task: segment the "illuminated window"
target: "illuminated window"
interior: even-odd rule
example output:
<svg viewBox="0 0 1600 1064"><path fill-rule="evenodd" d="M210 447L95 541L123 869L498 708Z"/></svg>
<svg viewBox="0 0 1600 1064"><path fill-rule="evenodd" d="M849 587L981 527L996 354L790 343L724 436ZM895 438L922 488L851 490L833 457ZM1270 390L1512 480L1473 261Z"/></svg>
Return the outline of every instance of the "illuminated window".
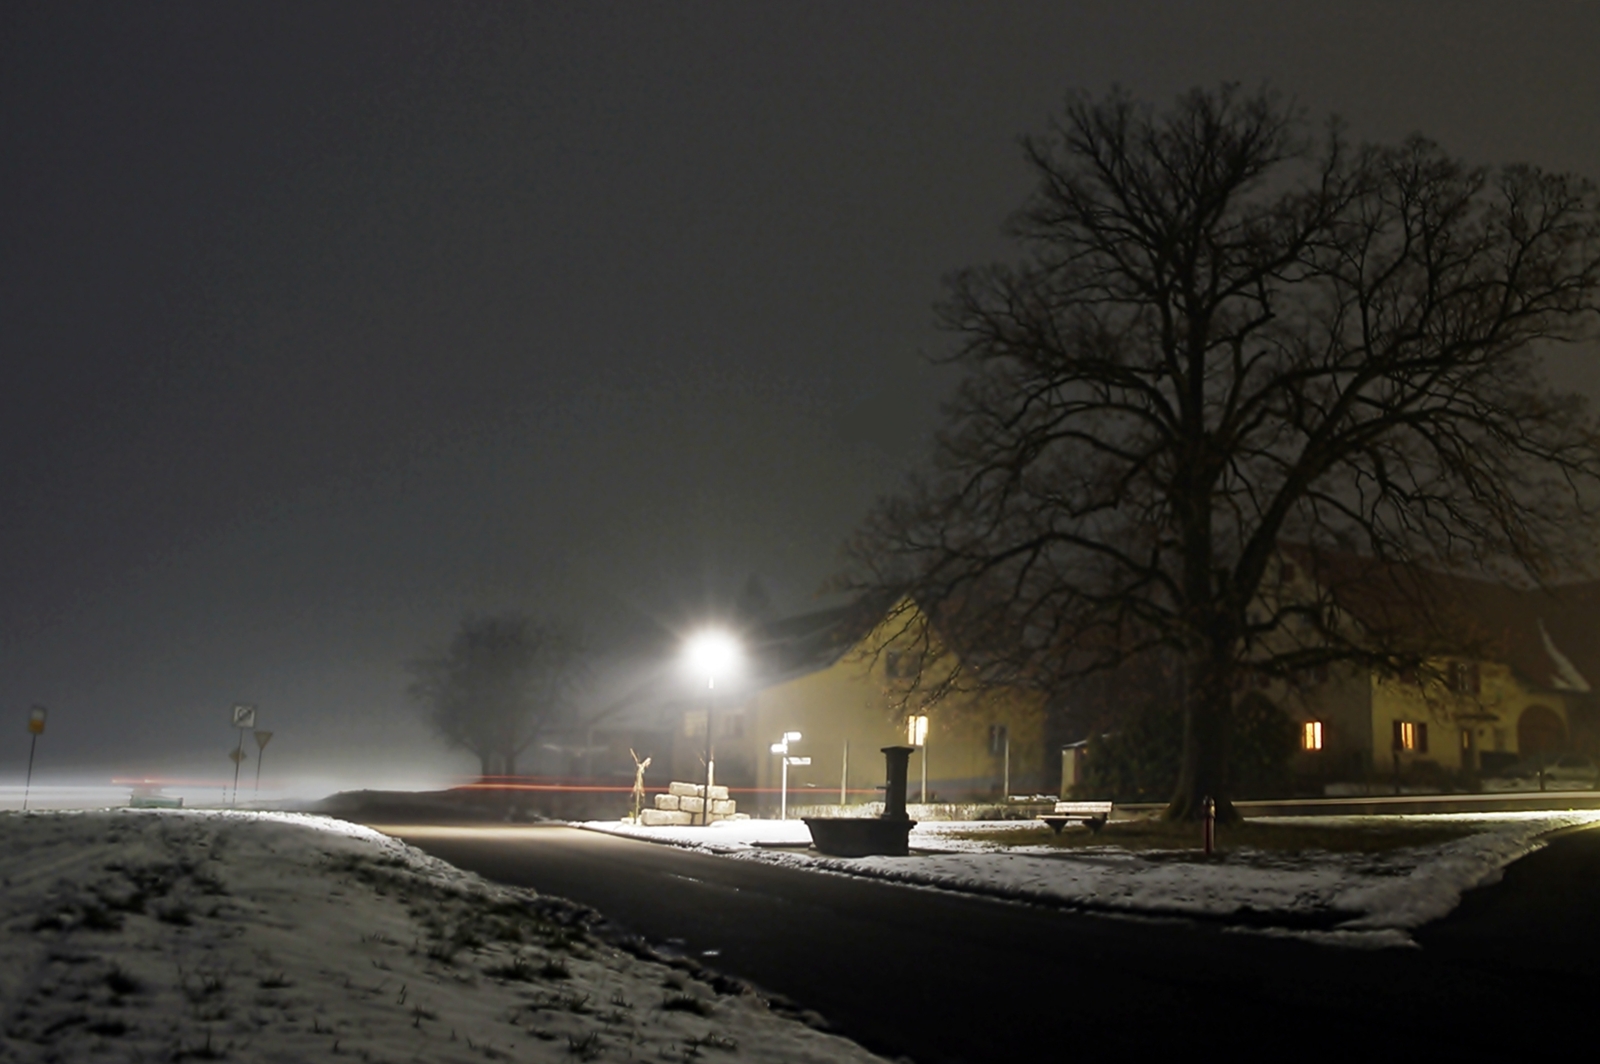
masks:
<svg viewBox="0 0 1600 1064"><path fill-rule="evenodd" d="M1393 726L1393 749L1398 750L1416 752L1426 752L1428 748L1427 741L1427 723L1407 721L1394 721Z"/></svg>
<svg viewBox="0 0 1600 1064"><path fill-rule="evenodd" d="M1302 724L1301 746L1303 750L1316 751L1323 749L1323 724L1319 721L1307 721Z"/></svg>
<svg viewBox="0 0 1600 1064"><path fill-rule="evenodd" d="M908 718L908 745L920 747L925 745L928 733L929 719L927 715L915 715Z"/></svg>

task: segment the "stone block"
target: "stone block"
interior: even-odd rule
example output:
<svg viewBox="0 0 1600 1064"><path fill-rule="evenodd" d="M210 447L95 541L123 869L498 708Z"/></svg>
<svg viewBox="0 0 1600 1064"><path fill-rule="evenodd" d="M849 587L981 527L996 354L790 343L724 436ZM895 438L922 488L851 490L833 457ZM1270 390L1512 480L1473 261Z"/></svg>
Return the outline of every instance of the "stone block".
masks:
<svg viewBox="0 0 1600 1064"><path fill-rule="evenodd" d="M678 808L683 811L689 813L699 813L703 811L704 807L704 799L697 797L680 797L678 800Z"/></svg>
<svg viewBox="0 0 1600 1064"><path fill-rule="evenodd" d="M669 794L659 794L654 797L654 805L656 810L671 811L677 811L680 807L679 805L680 799L677 795Z"/></svg>
<svg viewBox="0 0 1600 1064"><path fill-rule="evenodd" d="M736 802L732 800L713 800L711 803L711 811L714 816L727 817L735 813L736 809Z"/></svg>
<svg viewBox="0 0 1600 1064"><path fill-rule="evenodd" d="M720 785L712 785L710 792L710 798L715 801L718 800L727 800L729 797L728 787Z"/></svg>
<svg viewBox="0 0 1600 1064"><path fill-rule="evenodd" d="M691 783L674 781L669 784L669 794L681 797L702 797L704 789L703 785Z"/></svg>
<svg viewBox="0 0 1600 1064"><path fill-rule="evenodd" d="M682 826L692 824L693 816L685 812L672 810L645 809L640 812L640 823L645 826Z"/></svg>

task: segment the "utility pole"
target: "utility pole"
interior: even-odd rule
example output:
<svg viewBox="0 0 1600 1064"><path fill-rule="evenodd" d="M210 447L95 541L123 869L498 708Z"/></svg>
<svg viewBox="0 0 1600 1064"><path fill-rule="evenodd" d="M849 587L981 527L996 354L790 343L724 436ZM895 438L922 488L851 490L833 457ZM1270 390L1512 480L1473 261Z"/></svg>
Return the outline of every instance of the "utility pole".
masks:
<svg viewBox="0 0 1600 1064"><path fill-rule="evenodd" d="M839 805L844 806L847 800L847 792L849 761L849 740L845 739L843 743L843 751Z"/></svg>

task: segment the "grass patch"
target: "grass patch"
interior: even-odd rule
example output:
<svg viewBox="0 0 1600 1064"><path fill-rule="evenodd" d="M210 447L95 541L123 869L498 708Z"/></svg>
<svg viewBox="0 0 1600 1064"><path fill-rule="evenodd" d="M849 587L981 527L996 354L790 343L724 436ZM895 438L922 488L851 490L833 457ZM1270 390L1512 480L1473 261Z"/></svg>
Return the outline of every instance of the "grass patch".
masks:
<svg viewBox="0 0 1600 1064"><path fill-rule="evenodd" d="M1275 852L1300 852L1309 851L1379 853L1403 848L1439 844L1483 831L1482 825L1401 821L1377 821L1359 824L1315 824L1248 819L1236 825L1217 825L1216 844L1220 851L1244 848ZM1131 850L1202 850L1201 826L1197 823L1173 823L1157 819L1111 820L1098 834L1078 826L1069 826L1058 835L1042 824L997 830L954 832L951 837L1008 846L1043 846L1065 850L1095 847L1114 847Z"/></svg>
<svg viewBox="0 0 1600 1064"><path fill-rule="evenodd" d="M484 973L494 978L513 981L532 982L536 977L536 971L523 957L515 957L508 963L487 968Z"/></svg>
<svg viewBox="0 0 1600 1064"><path fill-rule="evenodd" d="M666 995L661 1006L662 1010L688 1012L703 1017L710 1016L714 1008L711 1003L689 993L678 993Z"/></svg>

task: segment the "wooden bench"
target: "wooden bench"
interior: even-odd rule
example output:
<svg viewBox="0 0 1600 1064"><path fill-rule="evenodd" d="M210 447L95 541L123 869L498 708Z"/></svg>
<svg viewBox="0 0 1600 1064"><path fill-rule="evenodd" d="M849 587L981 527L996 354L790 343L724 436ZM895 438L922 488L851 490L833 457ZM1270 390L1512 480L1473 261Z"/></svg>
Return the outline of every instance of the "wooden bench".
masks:
<svg viewBox="0 0 1600 1064"><path fill-rule="evenodd" d="M1042 814L1036 818L1048 824L1058 835L1068 823L1078 822L1085 824L1092 832L1098 833L1108 820L1114 804L1108 800L1103 802L1056 802L1053 814Z"/></svg>

